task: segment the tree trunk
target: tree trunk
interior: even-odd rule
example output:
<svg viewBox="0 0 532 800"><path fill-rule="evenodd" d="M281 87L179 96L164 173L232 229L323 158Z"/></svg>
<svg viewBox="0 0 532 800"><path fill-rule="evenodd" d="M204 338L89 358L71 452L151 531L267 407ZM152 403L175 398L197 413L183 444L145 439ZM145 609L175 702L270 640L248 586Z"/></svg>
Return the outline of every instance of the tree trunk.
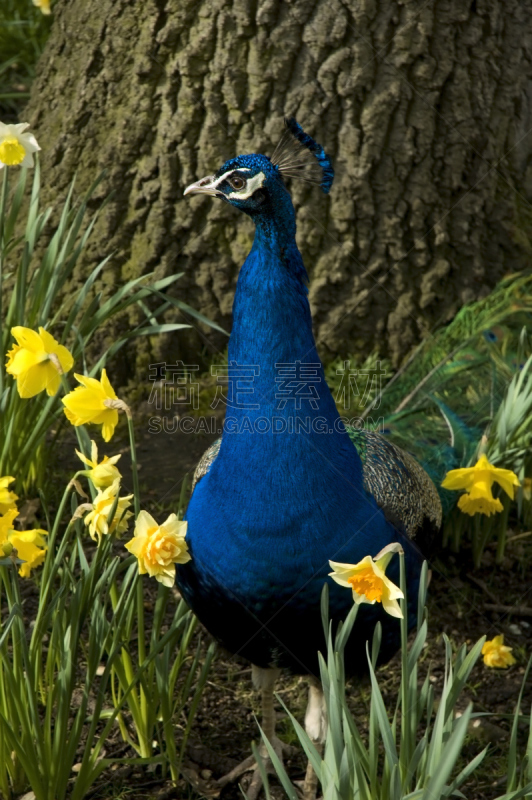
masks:
<svg viewBox="0 0 532 800"><path fill-rule="evenodd" d="M316 336L324 353L370 352L374 347L397 361L437 324L448 320L462 304L487 294L503 274L529 264L527 243L532 195L532 0L283 0L57 0L53 7L56 18L26 113L42 147L44 195L47 202L61 197L75 172L78 192L86 189L103 169L108 170L97 197L115 193L99 223L83 266L84 273L106 254L115 253L103 280L107 290L151 269L160 277L177 271L186 273L173 291L228 329L237 273L252 243L253 225L239 213L212 198L183 199L184 186L213 172L228 158L243 152L271 153L281 133L283 115L293 115L332 155L337 175L329 198L304 184L291 183L298 214L298 240L311 280L310 292ZM176 341L168 341L159 356L176 358ZM206 334L215 347L226 343L212 331ZM189 338L188 355L199 346Z"/></svg>

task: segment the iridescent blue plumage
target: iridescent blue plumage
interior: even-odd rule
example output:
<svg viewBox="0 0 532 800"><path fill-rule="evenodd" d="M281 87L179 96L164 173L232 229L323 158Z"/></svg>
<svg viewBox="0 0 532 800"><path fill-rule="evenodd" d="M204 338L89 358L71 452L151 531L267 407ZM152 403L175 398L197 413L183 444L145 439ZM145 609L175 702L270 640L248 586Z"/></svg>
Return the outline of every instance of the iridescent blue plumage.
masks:
<svg viewBox="0 0 532 800"><path fill-rule="evenodd" d="M398 540L405 550L410 599L409 618L414 622L422 555L406 533L406 523L395 515L392 523L365 485L361 458L339 418L316 350L306 286L307 275L295 239L295 212L282 175L296 175L302 161L273 163L266 156L254 154L228 160L216 174L191 185L185 192L218 196L251 216L257 226L253 246L240 272L233 307L233 327L229 345L229 380L241 386L243 402L228 411L218 457L196 486L187 511L190 563L178 567L178 582L186 600L211 633L231 651L247 658L260 667L285 666L297 673L318 674L317 650L324 647L320 613L320 596L324 582L329 582L331 618L344 619L352 605L352 593L328 579L329 560L354 563ZM399 623L378 605L362 605L346 654L346 670L353 674L367 670L366 645L379 619L383 627L380 660L388 659L400 644ZM288 128L327 170L325 152L294 123ZM311 381L305 398L283 394L287 374L297 382ZM389 577L398 584L398 559L395 555L388 570ZM325 192L332 181L332 168L321 177Z"/></svg>

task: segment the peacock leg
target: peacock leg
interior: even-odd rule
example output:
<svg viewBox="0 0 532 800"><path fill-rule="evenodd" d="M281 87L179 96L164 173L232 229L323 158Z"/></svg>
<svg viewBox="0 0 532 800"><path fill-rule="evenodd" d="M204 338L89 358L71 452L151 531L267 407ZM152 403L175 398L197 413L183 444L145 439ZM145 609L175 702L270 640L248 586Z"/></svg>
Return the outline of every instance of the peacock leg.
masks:
<svg viewBox="0 0 532 800"><path fill-rule="evenodd" d="M320 754L322 756L327 730L327 712L324 694L320 682L315 678L311 676L309 679L309 695L308 704L305 716L305 728L306 732ZM302 792L303 800L315 800L317 792L318 782L318 778L309 759L307 766L306 774L302 787Z"/></svg>
<svg viewBox="0 0 532 800"><path fill-rule="evenodd" d="M293 750L282 743L275 735L274 685L280 673L278 668L263 669L252 665L252 674L253 684L256 689L261 691L262 709L262 729L281 761L284 752ZM249 800L256 800L262 788L262 780L254 756L250 756L217 781L218 785L222 787L236 780L248 770L252 769L253 773L250 784L246 791ZM268 755L265 745L261 744L259 751L266 770L275 773Z"/></svg>

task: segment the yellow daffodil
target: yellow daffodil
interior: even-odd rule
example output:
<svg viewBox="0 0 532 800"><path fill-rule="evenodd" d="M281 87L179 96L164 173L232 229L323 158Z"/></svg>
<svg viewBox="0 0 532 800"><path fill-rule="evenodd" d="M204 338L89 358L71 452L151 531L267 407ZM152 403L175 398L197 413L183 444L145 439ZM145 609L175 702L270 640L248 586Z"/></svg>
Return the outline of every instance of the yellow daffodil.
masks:
<svg viewBox="0 0 532 800"><path fill-rule="evenodd" d="M106 375L106 370L102 368L101 381L91 377L75 374L75 379L83 385L78 387L64 397L65 413L70 422L76 426L91 423L102 425L102 435L106 442L110 440L118 421L118 410L128 411L127 406L122 401L118 399Z"/></svg>
<svg viewBox="0 0 532 800"><path fill-rule="evenodd" d="M140 574L148 573L150 577L154 577L165 586L172 586L175 581L175 564L185 564L191 559L185 539L187 525L186 521L180 521L175 514L171 514L161 526L145 511L141 511L138 516L133 539L128 542L125 546L138 560Z"/></svg>
<svg viewBox="0 0 532 800"><path fill-rule="evenodd" d="M368 555L355 565L329 561L330 567L334 570L330 575L337 584L352 589L353 599L356 604L382 602L385 611L393 617L402 618L403 615L397 600L404 597L402 590L386 577L385 571L394 553L402 551L399 545L394 543L386 547L374 558Z"/></svg>
<svg viewBox="0 0 532 800"><path fill-rule="evenodd" d="M16 480L11 476L0 477L0 515L4 514L15 507L16 501L19 497L13 492L8 490L9 484Z"/></svg>
<svg viewBox="0 0 532 800"><path fill-rule="evenodd" d="M12 166L19 165L25 167L32 167L34 163L33 158L33 154L41 149L32 133L24 133L29 126L29 123L7 124L0 122L0 170L5 166Z"/></svg>
<svg viewBox="0 0 532 800"><path fill-rule="evenodd" d="M103 491L99 491L92 504L92 510L85 517L84 523L89 529L89 533L92 538L100 543L102 536L115 533L118 537L127 530L129 518L132 516L132 512L126 510L130 505L131 495L118 499L115 513L112 521L108 524L108 518L120 488L119 480L115 480L112 485Z"/></svg>
<svg viewBox="0 0 532 800"><path fill-rule="evenodd" d="M494 467L488 460L485 454L482 454L474 467L457 469L448 472L442 484L443 488L451 490L465 489L467 494L461 496L458 502L459 509L472 516L476 513L481 513L488 515L502 511L503 507L500 500L493 497L491 489L493 483L497 482L509 497L514 498L515 488L519 486L519 480L513 471Z"/></svg>
<svg viewBox="0 0 532 800"><path fill-rule="evenodd" d="M12 547L16 549L18 558L25 562L19 567L19 576L26 578L30 576L32 570L41 564L44 560L47 550L45 536L47 536L47 532L39 529L20 531L15 531L10 534L9 541Z"/></svg>
<svg viewBox="0 0 532 800"><path fill-rule="evenodd" d="M111 456L111 458L104 456L102 461L98 464L98 449L96 444L93 440L91 443L91 458L89 459L77 450L76 453L83 463L92 468L81 472L91 481L95 488L100 489L105 489L122 477L118 469L115 465L122 455Z"/></svg>
<svg viewBox="0 0 532 800"><path fill-rule="evenodd" d="M484 658L484 662L486 666L494 668L505 668L516 663L515 659L511 654L512 648L503 644L504 639L503 635L498 635L491 640L485 642L481 652Z"/></svg>
<svg viewBox="0 0 532 800"><path fill-rule="evenodd" d="M17 343L7 354L6 371L16 378L19 395L23 398L28 398L36 395L45 389L48 395L53 396L57 391L60 384L61 374L68 372L73 366L73 358L68 350L57 342L51 334L41 327L38 333L28 328L17 326L10 330Z"/></svg>
<svg viewBox="0 0 532 800"><path fill-rule="evenodd" d="M532 478L523 478L522 484L523 494L524 499L529 503L532 498Z"/></svg>
<svg viewBox="0 0 532 800"><path fill-rule="evenodd" d="M33 0L34 5L41 10L42 14L47 15L51 14L50 4L50 0Z"/></svg>
<svg viewBox="0 0 532 800"><path fill-rule="evenodd" d="M14 520L18 515L18 510L15 508L10 509L0 517L0 549L3 555L9 555L13 546L9 544L9 537L13 532L13 524Z"/></svg>

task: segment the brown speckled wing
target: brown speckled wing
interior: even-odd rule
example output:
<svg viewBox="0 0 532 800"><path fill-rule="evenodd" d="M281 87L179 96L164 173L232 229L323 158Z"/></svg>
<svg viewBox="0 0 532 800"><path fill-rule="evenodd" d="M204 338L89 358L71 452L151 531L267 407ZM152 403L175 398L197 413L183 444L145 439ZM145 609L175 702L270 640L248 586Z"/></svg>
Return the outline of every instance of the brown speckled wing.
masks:
<svg viewBox="0 0 532 800"><path fill-rule="evenodd" d="M206 450L198 463L194 473L192 487L193 492L198 481L205 475L206 475L217 456L221 445L221 438L219 438Z"/></svg>
<svg viewBox="0 0 532 800"><path fill-rule="evenodd" d="M436 488L427 473L411 455L395 445L385 437L373 431L361 431L349 428L348 432L360 455L363 463L364 487L374 498L389 520L396 525L402 525L410 537L419 540L421 533L424 540L439 530L442 520L442 507Z"/></svg>

